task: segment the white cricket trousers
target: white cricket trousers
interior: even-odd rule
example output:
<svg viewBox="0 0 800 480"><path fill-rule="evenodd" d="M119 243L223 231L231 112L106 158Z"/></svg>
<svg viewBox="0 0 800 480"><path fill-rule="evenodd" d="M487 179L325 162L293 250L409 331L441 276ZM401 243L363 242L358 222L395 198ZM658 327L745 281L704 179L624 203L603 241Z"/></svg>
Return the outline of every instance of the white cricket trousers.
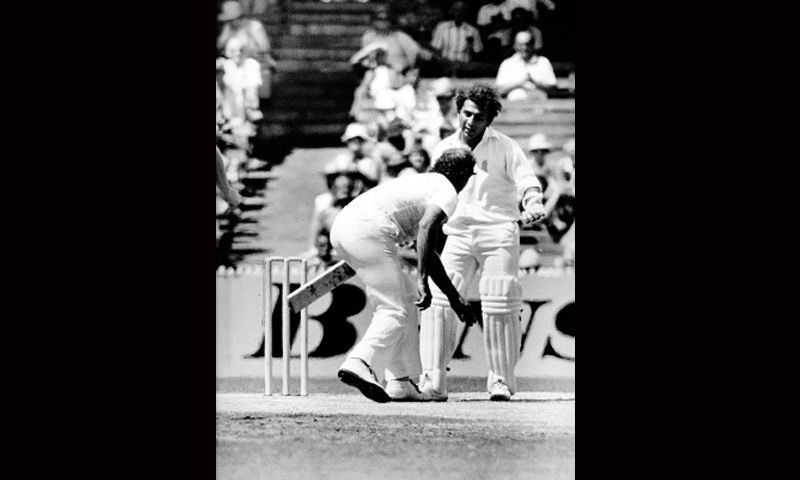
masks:
<svg viewBox="0 0 800 480"><path fill-rule="evenodd" d="M377 361L386 362L385 379L390 380L407 377L415 378L422 373L419 351L418 311L414 301L416 297L416 289L408 275L402 271L396 240L399 230L384 212L345 209L337 215L331 231L331 243L341 258L351 266L365 285L367 295L375 310L371 323L361 340L354 347L347 357L361 359L371 366Z"/></svg>

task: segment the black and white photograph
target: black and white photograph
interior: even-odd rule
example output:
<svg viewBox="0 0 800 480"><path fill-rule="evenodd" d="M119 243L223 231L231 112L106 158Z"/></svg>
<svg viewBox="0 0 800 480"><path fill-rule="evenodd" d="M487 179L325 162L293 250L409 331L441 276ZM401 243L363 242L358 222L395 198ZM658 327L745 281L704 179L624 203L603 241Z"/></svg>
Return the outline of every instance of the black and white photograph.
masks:
<svg viewBox="0 0 800 480"><path fill-rule="evenodd" d="M216 269L215 273L216 479L575 479L575 116L576 0L216 0Z"/></svg>

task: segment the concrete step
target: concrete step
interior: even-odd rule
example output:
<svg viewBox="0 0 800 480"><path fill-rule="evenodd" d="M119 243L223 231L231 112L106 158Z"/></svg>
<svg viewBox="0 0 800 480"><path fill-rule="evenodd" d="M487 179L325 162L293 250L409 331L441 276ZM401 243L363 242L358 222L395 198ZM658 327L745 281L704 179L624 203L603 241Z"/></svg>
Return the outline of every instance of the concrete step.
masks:
<svg viewBox="0 0 800 480"><path fill-rule="evenodd" d="M504 111L494 120L494 124L575 124L575 113L526 112Z"/></svg>
<svg viewBox="0 0 800 480"><path fill-rule="evenodd" d="M316 85L321 83L321 78L317 75L309 75L307 71L289 72L282 72L278 71L273 76L273 83L276 85L283 85L287 84L296 85ZM352 85L353 91L361 81L351 72L326 72L324 78L324 84L329 85Z"/></svg>
<svg viewBox="0 0 800 480"><path fill-rule="evenodd" d="M348 111L352 104L352 97L348 98L303 98L285 97L276 92L277 94L273 96L268 107L264 111L265 115L272 111L289 110L305 110L311 107L321 110L341 110Z"/></svg>
<svg viewBox="0 0 800 480"><path fill-rule="evenodd" d="M315 23L311 24L291 24L287 26L286 34L298 36L303 35L333 35L342 36L361 37L369 27L368 25L350 25L328 24L322 24Z"/></svg>
<svg viewBox="0 0 800 480"><path fill-rule="evenodd" d="M323 83L312 84L308 83L302 84L295 84L289 83L281 85L275 89L279 90L281 95L290 97L311 99L317 97L336 97L334 98L346 97L351 100L354 94L355 86L348 83L335 83L331 84Z"/></svg>
<svg viewBox="0 0 800 480"><path fill-rule="evenodd" d="M371 22L371 13L367 12L343 12L339 13L335 12L330 13L326 12L302 13L291 12L289 18L289 22L293 24L325 24L354 25L369 26Z"/></svg>
<svg viewBox="0 0 800 480"><path fill-rule="evenodd" d="M275 48L315 48L338 49L352 49L355 53L360 47L360 36L322 35L305 35L301 36L286 36L276 39L275 44Z"/></svg>
<svg viewBox="0 0 800 480"><path fill-rule="evenodd" d="M291 48L282 47L274 49L274 57L283 60L318 61L331 61L348 62L351 56L356 53L357 49L337 47L325 48L311 48L307 47Z"/></svg>
<svg viewBox="0 0 800 480"><path fill-rule="evenodd" d="M551 125L508 124L504 125L497 125L497 130L502 133L516 139L521 138L527 139L535 133L543 133L549 137L566 137L575 135L575 125Z"/></svg>
<svg viewBox="0 0 800 480"><path fill-rule="evenodd" d="M266 123L295 123L299 122L318 123L345 123L349 121L349 115L347 111L315 110L305 110L298 109L294 110L283 110L270 112L264 115Z"/></svg>
<svg viewBox="0 0 800 480"><path fill-rule="evenodd" d="M337 72L339 73L352 71L352 66L346 61L317 60L313 61L301 60L277 60L276 70L282 72L307 72L311 75L317 75L332 72Z"/></svg>
<svg viewBox="0 0 800 480"><path fill-rule="evenodd" d="M291 2L289 6L288 12L293 13L334 13L338 12L345 13L365 13L370 14L382 4L389 3L382 1L358 2L351 1L349 2L333 2L329 3L317 2Z"/></svg>

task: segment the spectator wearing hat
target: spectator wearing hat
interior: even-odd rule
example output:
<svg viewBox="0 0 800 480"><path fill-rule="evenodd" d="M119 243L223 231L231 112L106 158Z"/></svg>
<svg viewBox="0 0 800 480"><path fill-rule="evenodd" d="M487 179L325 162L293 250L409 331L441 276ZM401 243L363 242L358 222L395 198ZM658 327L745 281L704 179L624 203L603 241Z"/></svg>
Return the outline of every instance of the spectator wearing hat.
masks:
<svg viewBox="0 0 800 480"><path fill-rule="evenodd" d="M483 51L483 45L478 29L467 22L468 6L464 1L458 0L452 4L450 13L453 20L441 21L434 31L431 46L443 60L447 71L456 72L474 60L474 56Z"/></svg>
<svg viewBox="0 0 800 480"><path fill-rule="evenodd" d="M547 99L547 90L556 86L557 80L552 65L546 57L540 55L536 52L534 35L529 31L522 31L516 34L514 45L515 53L500 64L496 79L496 84L499 94L511 101L530 99L541 100Z"/></svg>
<svg viewBox="0 0 800 480"><path fill-rule="evenodd" d="M341 140L346 146L348 151L337 156L325 166L325 172L329 185L331 180L341 172L356 173L354 190L357 195L379 183L383 169L382 165L369 155L369 149L368 144L370 140L366 127L358 123L352 123L347 126Z"/></svg>
<svg viewBox="0 0 800 480"><path fill-rule="evenodd" d="M271 44L264 25L257 19L243 17L243 8L239 1L229 0L222 4L218 20L223 23L222 30L217 40L217 50L224 50L230 38L237 38L242 46L244 56L251 58L259 63L261 70L262 83L260 87L260 97L266 99L271 98L272 75L277 65L271 54Z"/></svg>
<svg viewBox="0 0 800 480"><path fill-rule="evenodd" d="M557 175L557 162L552 161L552 157L548 157L553 148L545 135L541 133L533 134L529 139L527 149L531 156L533 169L542 186L544 207L547 215L551 214L555 207L556 202L562 191Z"/></svg>

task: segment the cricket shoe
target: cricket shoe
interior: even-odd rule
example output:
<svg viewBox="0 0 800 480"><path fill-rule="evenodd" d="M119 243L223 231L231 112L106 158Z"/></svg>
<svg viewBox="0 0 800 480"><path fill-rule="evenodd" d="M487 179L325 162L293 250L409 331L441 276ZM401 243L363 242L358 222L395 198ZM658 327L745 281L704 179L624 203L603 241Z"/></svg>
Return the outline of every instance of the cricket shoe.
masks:
<svg viewBox="0 0 800 480"><path fill-rule="evenodd" d="M407 378L387 381L386 391L389 396L395 402L429 401L432 399L427 395L422 393L415 383Z"/></svg>
<svg viewBox="0 0 800 480"><path fill-rule="evenodd" d="M493 384L489 391L491 401L510 401L511 397L511 394L508 386L503 383L499 381Z"/></svg>
<svg viewBox="0 0 800 480"><path fill-rule="evenodd" d="M430 382L427 382L421 385L420 390L422 394L428 397L428 401L441 402L445 402L448 400L448 396L446 392L442 393L436 390Z"/></svg>
<svg viewBox="0 0 800 480"><path fill-rule="evenodd" d="M346 384L355 387L366 397L378 403L385 403L392 400L378 381L375 373L369 365L361 359L355 358L347 358L338 371L338 378Z"/></svg>

